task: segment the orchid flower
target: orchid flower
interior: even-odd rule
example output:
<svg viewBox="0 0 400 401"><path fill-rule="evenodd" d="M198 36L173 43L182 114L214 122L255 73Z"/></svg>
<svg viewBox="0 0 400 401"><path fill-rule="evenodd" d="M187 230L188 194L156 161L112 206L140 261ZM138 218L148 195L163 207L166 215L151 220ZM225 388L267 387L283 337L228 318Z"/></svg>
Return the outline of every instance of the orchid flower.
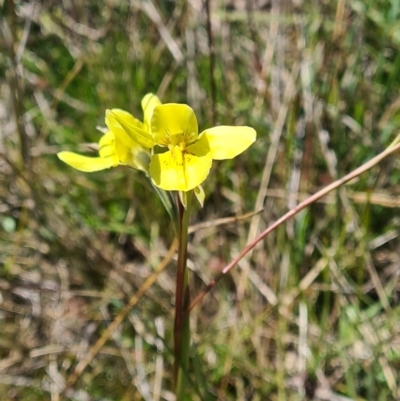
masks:
<svg viewBox="0 0 400 401"><path fill-rule="evenodd" d="M162 104L154 108L151 120L151 130L153 139L156 145L162 149L166 148L165 153L156 153L152 155L149 172L154 184L162 189L169 191L181 191L186 192L196 188L208 177L213 160L232 159L248 148L256 140L256 131L252 128L244 126L219 126L207 129L199 134L197 121L194 111L188 106L184 104Z"/></svg>

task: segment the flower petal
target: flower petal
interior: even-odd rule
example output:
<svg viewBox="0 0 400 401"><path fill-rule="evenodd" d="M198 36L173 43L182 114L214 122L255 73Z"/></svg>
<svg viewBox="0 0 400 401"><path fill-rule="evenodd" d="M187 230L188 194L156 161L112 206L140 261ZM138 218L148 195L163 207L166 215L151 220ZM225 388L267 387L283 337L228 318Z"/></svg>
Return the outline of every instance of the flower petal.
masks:
<svg viewBox="0 0 400 401"><path fill-rule="evenodd" d="M151 123L152 134L154 140L158 145L167 146L171 143L171 136L178 135L182 135L182 140L187 144L188 144L196 140L198 136L198 126L196 117L193 110L188 106L184 104L179 104L171 103L157 106L154 108Z"/></svg>
<svg viewBox="0 0 400 401"><path fill-rule="evenodd" d="M147 172L149 167L150 158L150 154L149 150L136 143L132 141L131 146L128 147L117 138L116 137L115 145L117 154L121 164L127 165L133 168Z"/></svg>
<svg viewBox="0 0 400 401"><path fill-rule="evenodd" d="M150 164L150 175L155 185L165 190L188 191L200 185L207 177L212 164L212 160L209 154L201 157L186 153L182 153L177 146L170 151L160 154L153 155Z"/></svg>
<svg viewBox="0 0 400 401"><path fill-rule="evenodd" d="M240 126L236 127L232 126L218 126L206 130L201 133L199 141L204 135L208 141L211 157L216 160L231 159L235 157L247 149L256 139L256 132L253 128L245 126Z"/></svg>
<svg viewBox="0 0 400 401"><path fill-rule="evenodd" d="M154 142L149 132L145 128L144 124L135 118L129 113L120 109L106 110L106 117L105 121L108 128L114 133L115 137L127 147L131 146L132 141L139 144L144 147L151 148L154 146Z"/></svg>
<svg viewBox="0 0 400 401"><path fill-rule="evenodd" d="M202 136L199 136L198 140L193 143L189 145L185 146L186 151L196 156L203 156L207 154L211 155L210 150L208 139L205 135L200 135Z"/></svg>
<svg viewBox="0 0 400 401"><path fill-rule="evenodd" d="M154 108L157 106L162 104L160 100L157 96L152 93L147 93L143 98L141 102L142 110L143 108L144 118L144 125L146 129L146 130L150 132L151 128L151 120L153 113Z"/></svg>
<svg viewBox="0 0 400 401"><path fill-rule="evenodd" d="M99 153L100 157L104 159L108 158L112 159L115 166L119 165L119 160L115 144L115 138L114 134L110 131L106 132L101 138L99 142Z"/></svg>
<svg viewBox="0 0 400 401"><path fill-rule="evenodd" d="M57 154L58 158L70 166L80 171L87 172L91 172L100 171L111 167L115 167L118 163L116 164L112 157L102 158L104 157L89 157L78 154L72 152L62 151Z"/></svg>

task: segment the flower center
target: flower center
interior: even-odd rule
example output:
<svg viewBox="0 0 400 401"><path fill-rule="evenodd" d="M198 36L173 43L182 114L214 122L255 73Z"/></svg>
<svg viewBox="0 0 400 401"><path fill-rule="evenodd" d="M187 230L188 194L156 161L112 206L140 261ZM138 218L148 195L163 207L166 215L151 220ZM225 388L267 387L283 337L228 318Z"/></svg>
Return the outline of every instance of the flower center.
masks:
<svg viewBox="0 0 400 401"><path fill-rule="evenodd" d="M178 144L169 144L168 146L169 150L176 149L180 149L181 152L185 151L186 144L185 142L181 142Z"/></svg>
<svg viewBox="0 0 400 401"><path fill-rule="evenodd" d="M168 149L172 152L177 152L184 153L187 142L184 134L174 134L169 137L168 144Z"/></svg>

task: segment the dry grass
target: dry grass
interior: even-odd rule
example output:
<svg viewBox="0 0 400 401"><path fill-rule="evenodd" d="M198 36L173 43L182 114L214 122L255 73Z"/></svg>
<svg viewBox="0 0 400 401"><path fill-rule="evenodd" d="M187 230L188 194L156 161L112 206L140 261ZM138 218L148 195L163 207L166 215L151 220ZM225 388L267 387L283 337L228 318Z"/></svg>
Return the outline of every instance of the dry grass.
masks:
<svg viewBox="0 0 400 401"><path fill-rule="evenodd" d="M124 168L84 175L61 164L54 154L61 149L88 150L79 144L97 142L106 108L121 107L140 117L140 100L145 93L155 91L164 102L186 102L195 109L201 128L217 124L245 124L257 128L257 144L233 162L217 163L205 186L207 204L195 214L189 253L193 296L199 292L252 239L306 196L349 172L384 149L399 132L400 42L397 32L400 10L395 1L230 1L178 1L22 2L1 2L0 107L0 296L0 400L172 400L171 382L174 267L172 223L144 177ZM193 340L188 400L399 400L400 330L399 176L397 159L393 156L359 179L309 208L265 239L192 313ZM123 322L113 331L109 328L115 318ZM263 209L249 218L236 218ZM93 346L102 339L96 355Z"/></svg>

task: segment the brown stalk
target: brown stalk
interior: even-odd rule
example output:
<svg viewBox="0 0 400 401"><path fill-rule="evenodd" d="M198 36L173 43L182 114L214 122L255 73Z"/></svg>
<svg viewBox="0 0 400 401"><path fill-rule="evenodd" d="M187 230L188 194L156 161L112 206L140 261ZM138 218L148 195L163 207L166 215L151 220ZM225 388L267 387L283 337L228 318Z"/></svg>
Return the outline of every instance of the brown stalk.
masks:
<svg viewBox="0 0 400 401"><path fill-rule="evenodd" d="M301 211L334 190L347 183L370 169L387 157L400 149L400 142L394 146L388 148L376 156L372 159L345 176L335 181L313 195L309 197L287 213L270 226L245 247L235 259L223 269L221 273L214 278L194 299L191 303L187 311L188 314L203 298L206 294L210 292L221 279L248 253L262 240L279 226L293 217Z"/></svg>

